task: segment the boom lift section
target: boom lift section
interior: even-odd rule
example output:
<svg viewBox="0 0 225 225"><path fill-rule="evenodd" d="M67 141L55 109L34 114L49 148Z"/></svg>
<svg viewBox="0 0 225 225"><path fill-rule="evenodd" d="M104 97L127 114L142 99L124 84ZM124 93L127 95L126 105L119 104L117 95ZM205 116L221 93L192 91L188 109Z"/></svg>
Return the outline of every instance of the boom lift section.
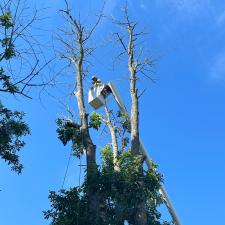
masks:
<svg viewBox="0 0 225 225"><path fill-rule="evenodd" d="M121 112L129 116L129 115L116 87L113 83L114 82L109 82L107 85L103 84L99 79L99 82L94 85L93 86L89 91L88 96L88 103L96 110L105 105L107 96L111 94L112 94ZM162 196L163 196L164 202L172 218L175 225L181 225L181 223L167 193L163 184L161 184L159 191ZM140 149L142 153L145 157L148 168L150 168L152 164L152 160L149 155L144 146L141 140L140 141Z"/></svg>

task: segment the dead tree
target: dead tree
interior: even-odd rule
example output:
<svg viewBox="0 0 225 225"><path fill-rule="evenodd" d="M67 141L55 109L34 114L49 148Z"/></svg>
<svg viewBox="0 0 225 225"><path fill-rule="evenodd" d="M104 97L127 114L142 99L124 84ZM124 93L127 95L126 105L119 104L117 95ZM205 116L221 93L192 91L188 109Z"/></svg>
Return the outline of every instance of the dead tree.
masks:
<svg viewBox="0 0 225 225"><path fill-rule="evenodd" d="M86 29L79 19L77 19L73 16L70 8L67 1L65 0L66 7L65 10L61 10L69 26L69 32L64 32L64 35L69 33L70 40L72 40L72 43L66 41L64 37L57 39L62 43L66 50L66 53L62 53L61 57L69 60L70 64L74 66L76 71L75 74L76 88L74 92L77 99L78 108L80 119L80 128L82 139L82 143L84 150L86 154L87 170L87 187L88 209L93 220L93 224L95 224L95 219L100 212L100 207L97 186L98 172L96 160L96 146L93 142L89 132L88 118L88 114L86 110L84 98L84 86L83 82L84 78L84 64L87 57L92 53L93 49L87 47L87 43L92 36L95 29L99 23L102 16L102 12L100 13L94 26L87 31Z"/></svg>
<svg viewBox="0 0 225 225"><path fill-rule="evenodd" d="M125 54L128 58L128 68L130 75L130 85L131 107L131 119L130 123L131 129L131 152L134 157L143 157L143 163L144 161L144 156L141 156L140 148L139 125L139 97L143 94L139 94L137 86L137 82L140 74L145 76L154 81L146 72L149 72L149 69L152 65L152 61L148 58L143 58L143 48L140 48L139 53L138 50L137 41L140 36L144 34L143 32L137 33L136 30L137 23L131 21L128 14L128 10L127 5L124 10L125 18L124 22L114 20L115 23L125 29L127 34L123 35L116 33L117 41L122 45L123 51L119 54L119 58L120 57ZM136 207L134 218L135 222L135 225L147 225L147 216L145 208L145 204L144 200L139 203Z"/></svg>

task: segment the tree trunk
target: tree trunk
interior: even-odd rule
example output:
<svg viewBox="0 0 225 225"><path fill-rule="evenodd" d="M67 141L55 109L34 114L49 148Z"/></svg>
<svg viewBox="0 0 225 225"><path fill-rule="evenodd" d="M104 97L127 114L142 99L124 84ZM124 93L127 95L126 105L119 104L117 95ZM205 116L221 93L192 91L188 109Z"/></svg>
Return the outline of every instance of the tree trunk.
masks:
<svg viewBox="0 0 225 225"><path fill-rule="evenodd" d="M113 155L113 159L114 171L118 173L120 172L120 168L118 162L119 152L117 139L115 126L113 124L111 120L111 116L109 111L107 107L105 107L106 117L107 115L107 120L102 121L105 122L109 129L111 136L112 143ZM116 225L124 225L123 213L123 209L118 202L115 205L115 211L116 221Z"/></svg>
<svg viewBox="0 0 225 225"><path fill-rule="evenodd" d="M135 72L131 67L130 72L131 70L130 84L131 102L132 102L131 111L131 151L133 156L137 156L140 155L140 148L139 129L139 108L137 92L136 85L136 77Z"/></svg>
<svg viewBox="0 0 225 225"><path fill-rule="evenodd" d="M113 158L114 170L117 172L121 171L120 170L118 163L118 159L119 155L118 145L116 133L116 130L113 124L112 125L111 117L110 113L107 107L105 107L106 117L107 115L107 120L102 121L105 122L109 129L111 136L112 144L113 154Z"/></svg>
<svg viewBox="0 0 225 225"><path fill-rule="evenodd" d="M95 214L96 218L99 212L99 204L96 183L97 185L98 173L96 161L96 147L93 143L89 133L88 122L88 115L85 108L84 98L83 87L83 67L82 69L84 55L82 42L80 42L80 54L79 59L76 66L77 66L76 80L77 82L77 90L76 95L78 103L78 107L81 121L81 127L82 141L84 148L86 152L87 172L87 185L88 209L90 212Z"/></svg>
<svg viewBox="0 0 225 225"><path fill-rule="evenodd" d="M134 26L133 26L129 24L128 30L129 34L128 55L129 56L128 63L128 68L130 72L130 83L131 105L131 152L133 157L139 156L141 155L140 150L139 126L139 106L138 95L138 91L136 86L137 76L136 72L137 64L134 59L134 51L133 34ZM145 208L145 202L139 202L136 207L136 211L134 217L134 225L147 225L147 216ZM141 181L140 183L142 186L144 185Z"/></svg>
<svg viewBox="0 0 225 225"><path fill-rule="evenodd" d="M136 85L136 77L135 72L131 67L130 72L131 72L130 89L132 103L131 110L131 150L133 157L141 155L140 150L139 128L139 108L137 92ZM146 203L142 202L137 205L135 215L135 225L147 225L147 217L145 209L145 204ZM143 185L142 183L139 184Z"/></svg>

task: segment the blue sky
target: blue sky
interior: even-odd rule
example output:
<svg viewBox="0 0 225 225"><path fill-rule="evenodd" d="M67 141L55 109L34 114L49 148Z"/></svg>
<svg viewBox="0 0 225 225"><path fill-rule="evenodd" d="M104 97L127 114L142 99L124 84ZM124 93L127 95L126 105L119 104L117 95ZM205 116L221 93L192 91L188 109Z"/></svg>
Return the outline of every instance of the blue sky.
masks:
<svg viewBox="0 0 225 225"><path fill-rule="evenodd" d="M225 135L225 2L221 0L128 0L131 17L138 21L141 29L145 29L149 34L146 38L145 45L146 51L157 60L154 69L154 75L157 79L157 83L153 84L146 79L139 83L140 89L148 88L145 94L141 97L140 112L141 137L149 153L159 166L159 170L164 174L165 186L178 213L183 225L223 225L225 210L224 204L225 198ZM9 168L2 162L0 162L0 210L1 223L5 225L21 224L26 225L41 225L50 223L43 219L42 211L49 208L48 191L60 189L62 184L70 149L65 147L57 140L55 120L58 116L64 115L63 106L45 94L41 103L37 98L31 101L26 99L8 100L7 105L26 111L26 120L31 125L32 136L27 139L27 145L21 153L21 159L25 167L23 174L19 176L11 172ZM125 78L128 74L122 63L112 71L112 57L117 49L111 46L109 41L110 33L116 28L110 24L108 20L103 20L97 30L94 42L100 45L92 59L94 66L90 71L99 75L103 81L114 80L123 96L129 109L129 101L127 81ZM31 1L41 7L43 3L50 7L47 12L49 17L48 22L40 24L44 29L55 30L57 26L65 26L57 13L62 4L61 0ZM77 0L73 5L74 9L80 9L82 18L88 18L90 23L102 1L89 0L85 2ZM79 171L79 161L74 159L70 162L68 174L65 185L67 187L77 183ZM116 0L108 0L105 9L107 15L121 16L122 1ZM104 143L104 138L98 138L93 137L98 144L98 150ZM53 90L54 95L59 96L58 90L63 91L64 86ZM72 107L76 112L76 101L72 99ZM49 31L44 38L51 39Z"/></svg>

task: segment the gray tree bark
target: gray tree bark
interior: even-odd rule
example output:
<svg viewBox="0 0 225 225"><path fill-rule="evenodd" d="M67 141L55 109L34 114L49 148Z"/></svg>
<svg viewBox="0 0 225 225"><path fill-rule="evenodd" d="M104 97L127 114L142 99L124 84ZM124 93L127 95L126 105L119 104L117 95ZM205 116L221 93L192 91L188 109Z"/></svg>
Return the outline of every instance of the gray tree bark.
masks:
<svg viewBox="0 0 225 225"><path fill-rule="evenodd" d="M137 65L138 65L134 58L134 34L133 32L135 27L135 23L133 26L129 21L128 23L129 41L127 50L128 52L129 59L128 60L128 67L130 74L130 84L131 106L131 152L133 156L134 157L139 156L141 155L140 150L139 126L139 107L138 94L138 90L136 86L137 80ZM147 225L147 216L145 208L145 202L141 202L136 206L136 210L134 218L135 221L135 225ZM143 185L142 183L139 184Z"/></svg>
<svg viewBox="0 0 225 225"><path fill-rule="evenodd" d="M107 120L103 120L104 123L108 126L111 136L112 143L113 155L114 170L117 172L121 171L120 170L118 163L119 151L117 139L116 133L116 129L112 122L110 113L107 107L105 107L106 117L107 115Z"/></svg>
<svg viewBox="0 0 225 225"><path fill-rule="evenodd" d="M64 53L63 56L67 59L69 59L71 63L75 65L76 69L75 80L76 78L76 89L75 93L77 100L81 124L81 128L82 142L84 149L86 153L87 173L87 190L88 208L92 221L96 225L96 219L100 214L100 201L97 186L98 172L96 160L96 147L93 142L90 136L88 124L88 115L86 111L85 106L83 87L83 66L85 58L88 53L88 49L85 45L87 41L91 36L99 21L101 17L100 16L97 22L89 32L85 32L84 26L72 16L67 0L64 0L66 5L66 10L60 10L66 15L66 19L70 27L72 36L70 36L73 40L74 43L72 44L67 43L63 38L61 41L65 46L69 52L67 56Z"/></svg>
<svg viewBox="0 0 225 225"><path fill-rule="evenodd" d="M116 129L111 119L110 111L109 111L107 107L105 107L105 110L107 118L106 121L104 118L103 121L108 127L111 135L112 146L113 152L113 159L114 171L119 173L120 171L119 163L118 162L119 154L118 141L117 143ZM116 221L116 225L124 225L123 214L123 210L119 203L116 203L115 207Z"/></svg>
<svg viewBox="0 0 225 225"><path fill-rule="evenodd" d="M90 211L95 213L99 213L99 206L98 195L96 191L96 180L98 176L98 173L96 159L96 146L94 145L89 133L88 122L88 115L85 108L84 98L83 87L83 69L84 53L83 40L82 31L81 29L78 33L79 53L78 60L76 64L77 69L76 76L77 89L76 94L81 122L81 127L82 141L84 148L86 152L87 172L88 203L88 207Z"/></svg>

